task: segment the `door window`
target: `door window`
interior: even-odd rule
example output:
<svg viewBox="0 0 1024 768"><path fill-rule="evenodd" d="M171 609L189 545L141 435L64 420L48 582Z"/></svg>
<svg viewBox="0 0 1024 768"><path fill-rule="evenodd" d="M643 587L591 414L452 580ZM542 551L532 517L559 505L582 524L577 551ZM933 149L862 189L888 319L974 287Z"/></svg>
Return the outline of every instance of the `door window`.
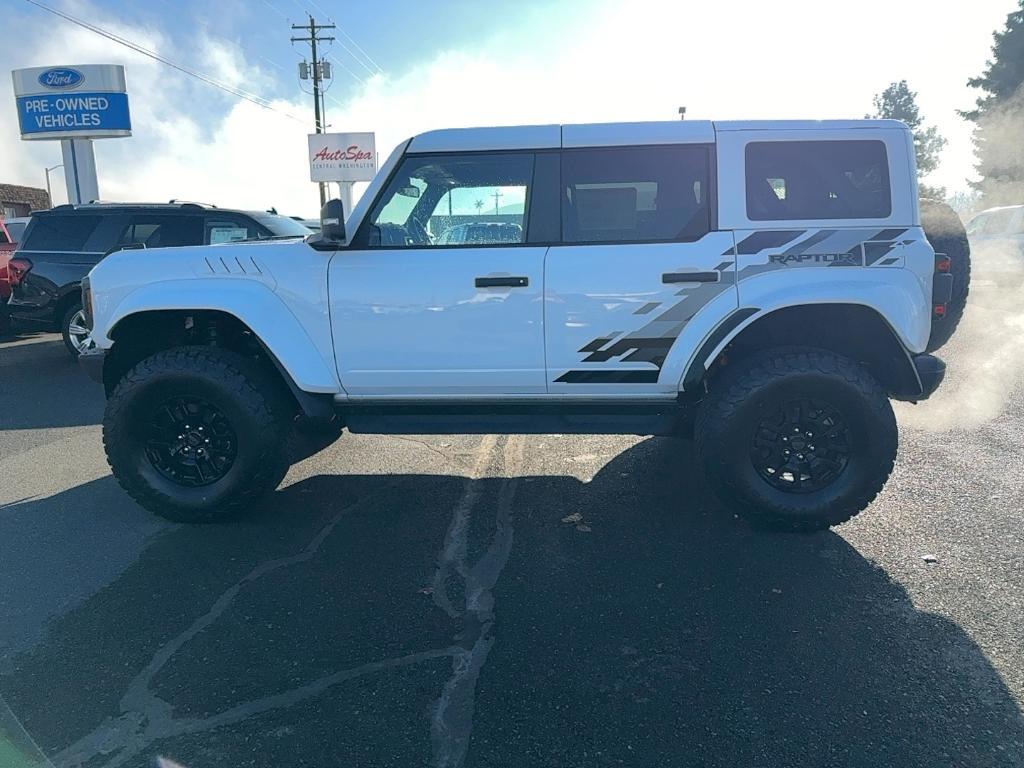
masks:
<svg viewBox="0 0 1024 768"><path fill-rule="evenodd" d="M663 146L566 150L562 156L562 238L564 242L580 243L673 241L698 239L710 230L709 179L709 149L702 145Z"/></svg>
<svg viewBox="0 0 1024 768"><path fill-rule="evenodd" d="M131 217L122 230L117 242L120 247L143 245L147 248L172 247L202 244L201 220L194 216L165 216L137 215Z"/></svg>
<svg viewBox="0 0 1024 768"><path fill-rule="evenodd" d="M101 216L75 214L63 215L45 215L36 217L28 240L24 245L24 250L49 251L81 252L101 222Z"/></svg>
<svg viewBox="0 0 1024 768"><path fill-rule="evenodd" d="M797 141L753 142L746 145L746 205L748 218L754 221L836 219L885 218L891 214L891 196L886 149L883 141Z"/></svg>
<svg viewBox="0 0 1024 768"><path fill-rule="evenodd" d="M391 248L411 247L512 245L526 242L528 200L533 177L534 155L525 153L428 156L411 156L406 158L376 204L370 218L368 245Z"/></svg>
<svg viewBox="0 0 1024 768"><path fill-rule="evenodd" d="M253 222L238 217L222 216L210 216L206 221L204 243L209 244L214 244L261 238L265 233Z"/></svg>

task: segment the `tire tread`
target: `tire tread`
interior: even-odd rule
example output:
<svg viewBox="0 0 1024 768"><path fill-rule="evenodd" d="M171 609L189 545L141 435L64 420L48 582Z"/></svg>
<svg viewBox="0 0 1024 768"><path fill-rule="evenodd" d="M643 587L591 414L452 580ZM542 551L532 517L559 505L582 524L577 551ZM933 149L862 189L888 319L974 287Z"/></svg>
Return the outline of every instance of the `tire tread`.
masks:
<svg viewBox="0 0 1024 768"><path fill-rule="evenodd" d="M740 505L747 516L773 527L789 530L816 530L846 522L872 503L884 486L893 469L896 449L896 429L894 416L885 392L864 368L853 361L826 350L810 349L765 351L739 363L736 370L726 372L698 411L695 428L696 453L703 459L705 472L715 487L731 501ZM728 459L723 452L714 449L720 438L720 428L734 418L741 405L758 391L783 376L804 374L815 372L838 378L864 395L869 406L883 422L892 422L892 428L878 438L892 443L883 447L886 458L875 475L875 481L842 506L826 510L821 515L810 518L796 516L799 509L780 507L775 511L760 509L742 501L730 493L726 480Z"/></svg>

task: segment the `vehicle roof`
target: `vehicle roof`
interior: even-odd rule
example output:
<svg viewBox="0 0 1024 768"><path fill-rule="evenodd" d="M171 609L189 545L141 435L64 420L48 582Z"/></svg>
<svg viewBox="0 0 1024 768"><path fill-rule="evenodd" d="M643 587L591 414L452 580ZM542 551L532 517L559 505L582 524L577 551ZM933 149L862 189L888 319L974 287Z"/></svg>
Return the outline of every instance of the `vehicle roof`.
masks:
<svg viewBox="0 0 1024 768"><path fill-rule="evenodd" d="M570 147L714 142L716 132L750 130L820 131L825 130L882 129L908 129L902 121L883 119L861 119L857 120L752 120L730 121L685 120L640 122L454 128L431 131L412 137L408 152L432 152L531 149L550 149Z"/></svg>
<svg viewBox="0 0 1024 768"><path fill-rule="evenodd" d="M252 216L281 215L269 210L250 210L230 208L222 208L208 204L183 201L175 201L164 203L126 202L106 202L98 201L84 204L63 204L50 209L34 212L32 216L74 213L132 212L140 211L178 212L195 213L201 212L234 213Z"/></svg>
<svg viewBox="0 0 1024 768"><path fill-rule="evenodd" d="M995 206L997 207L988 208L978 212L974 217L981 216L981 215L996 212L1010 210L1015 210L1024 207L1024 204L1013 204L1015 205Z"/></svg>

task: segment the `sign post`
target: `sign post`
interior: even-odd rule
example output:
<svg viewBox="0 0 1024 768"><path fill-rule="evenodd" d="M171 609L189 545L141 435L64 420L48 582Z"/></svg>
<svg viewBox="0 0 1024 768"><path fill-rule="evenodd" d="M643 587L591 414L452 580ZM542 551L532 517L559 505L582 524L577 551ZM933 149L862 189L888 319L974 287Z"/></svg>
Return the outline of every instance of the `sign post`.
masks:
<svg viewBox="0 0 1024 768"><path fill-rule="evenodd" d="M359 133L330 133L308 134L308 142L311 182L339 182L340 194L346 217L351 213L353 202L353 186L356 181L371 181L376 173L375 133L369 132Z"/></svg>
<svg viewBox="0 0 1024 768"><path fill-rule="evenodd" d="M61 140L69 202L77 204L98 199L99 195L93 144L93 139L132 136L124 69L121 65L86 65L82 66L42 67L14 70L12 77L22 140Z"/></svg>

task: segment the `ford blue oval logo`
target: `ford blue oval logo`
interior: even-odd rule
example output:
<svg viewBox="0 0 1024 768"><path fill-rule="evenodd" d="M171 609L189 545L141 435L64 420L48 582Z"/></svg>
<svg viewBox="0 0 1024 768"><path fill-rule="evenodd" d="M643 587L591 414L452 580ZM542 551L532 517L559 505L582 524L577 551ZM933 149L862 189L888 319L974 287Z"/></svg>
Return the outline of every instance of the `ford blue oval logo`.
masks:
<svg viewBox="0 0 1024 768"><path fill-rule="evenodd" d="M81 84L84 79L82 73L75 69L69 68L54 68L45 71L39 75L38 82L45 87L63 89L73 88Z"/></svg>

